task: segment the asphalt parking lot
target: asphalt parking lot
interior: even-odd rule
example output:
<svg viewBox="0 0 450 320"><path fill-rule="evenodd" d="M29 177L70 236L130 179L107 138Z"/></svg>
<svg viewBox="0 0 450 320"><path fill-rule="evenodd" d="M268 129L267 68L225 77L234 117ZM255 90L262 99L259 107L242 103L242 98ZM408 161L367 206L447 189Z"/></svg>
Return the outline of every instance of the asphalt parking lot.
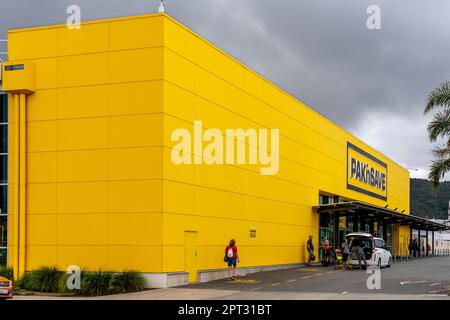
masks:
<svg viewBox="0 0 450 320"><path fill-rule="evenodd" d="M297 300L407 300L450 300L450 257L432 257L411 261L406 261L393 263L392 268L380 269L380 289L370 290L367 286L367 279L372 275L363 270L336 270L332 267L307 267L256 273L243 277L239 277L237 281L220 280L167 289L148 290L140 292L96 297L73 297L31 296L16 296L11 300L86 300L198 300L274 300L278 299Z"/></svg>
<svg viewBox="0 0 450 320"><path fill-rule="evenodd" d="M269 293L296 292L352 294L385 294L408 295L447 295L450 291L450 257L431 257L417 260L393 263L392 268L384 268L380 270L380 289L369 289L367 285L368 278L372 275L363 270L356 269L352 270L336 270L332 267L306 267L257 273L238 278L236 281L221 280L185 286L181 288L224 290L238 290L242 292L252 293L263 292Z"/></svg>

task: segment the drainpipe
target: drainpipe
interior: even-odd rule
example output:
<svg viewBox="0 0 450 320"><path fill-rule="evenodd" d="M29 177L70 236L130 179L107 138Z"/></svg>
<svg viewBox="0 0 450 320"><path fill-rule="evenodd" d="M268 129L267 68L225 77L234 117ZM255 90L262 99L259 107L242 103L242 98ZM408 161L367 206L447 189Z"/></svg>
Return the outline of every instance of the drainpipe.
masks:
<svg viewBox="0 0 450 320"><path fill-rule="evenodd" d="M14 110L12 113L15 114L14 125L14 162L13 169L14 167L13 177L14 187L11 191L13 194L13 213L14 229L13 236L14 234L13 249L13 262L14 278L17 279L19 278L19 216L19 150L19 136L20 132L19 123L19 115L20 107L19 94L12 94Z"/></svg>
<svg viewBox="0 0 450 320"><path fill-rule="evenodd" d="M19 181L20 184L19 189L20 198L19 211L19 226L20 230L19 239L20 246L19 247L19 277L25 272L26 250L26 179L26 111L26 98L25 94L20 94L20 113L19 117L20 131L19 141L20 147L19 166L20 164Z"/></svg>

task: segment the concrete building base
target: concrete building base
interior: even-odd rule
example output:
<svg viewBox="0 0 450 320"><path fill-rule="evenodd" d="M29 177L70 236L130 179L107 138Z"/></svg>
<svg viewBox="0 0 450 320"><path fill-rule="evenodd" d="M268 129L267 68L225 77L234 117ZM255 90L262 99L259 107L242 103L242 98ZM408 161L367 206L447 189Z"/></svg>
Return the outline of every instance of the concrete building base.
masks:
<svg viewBox="0 0 450 320"><path fill-rule="evenodd" d="M166 288L187 285L189 284L189 276L187 272L179 272L175 273L145 273L144 276L147 282L147 288ZM278 270L306 266L303 264L288 264L286 265L273 265L265 266L243 267L239 267L237 271L238 276L243 276L254 273L259 272ZM226 278L229 276L226 268L223 269L201 270L198 271L198 282L202 283Z"/></svg>

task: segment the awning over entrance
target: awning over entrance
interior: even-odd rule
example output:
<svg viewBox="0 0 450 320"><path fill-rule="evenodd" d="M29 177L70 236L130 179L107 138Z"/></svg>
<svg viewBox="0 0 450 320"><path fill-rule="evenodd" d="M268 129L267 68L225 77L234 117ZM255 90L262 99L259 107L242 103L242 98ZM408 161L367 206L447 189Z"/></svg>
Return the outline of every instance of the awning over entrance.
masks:
<svg viewBox="0 0 450 320"><path fill-rule="evenodd" d="M435 222L419 217L405 214L386 208L357 201L352 201L350 202L345 202L320 205L314 207L318 213L339 213L339 216L358 216L367 218L375 222L379 222L389 224L409 225L413 229L435 231L442 231L450 229L447 225Z"/></svg>

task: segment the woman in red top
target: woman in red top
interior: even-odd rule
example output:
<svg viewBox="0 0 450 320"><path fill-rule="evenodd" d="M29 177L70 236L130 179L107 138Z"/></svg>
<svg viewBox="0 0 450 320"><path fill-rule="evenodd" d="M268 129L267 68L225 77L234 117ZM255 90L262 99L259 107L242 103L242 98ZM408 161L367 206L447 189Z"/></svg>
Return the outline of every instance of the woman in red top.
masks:
<svg viewBox="0 0 450 320"><path fill-rule="evenodd" d="M228 276L229 274L228 280L236 280L237 262L239 262L238 251L236 244L234 239L231 239L228 246L226 247L225 252L226 260L228 264Z"/></svg>

